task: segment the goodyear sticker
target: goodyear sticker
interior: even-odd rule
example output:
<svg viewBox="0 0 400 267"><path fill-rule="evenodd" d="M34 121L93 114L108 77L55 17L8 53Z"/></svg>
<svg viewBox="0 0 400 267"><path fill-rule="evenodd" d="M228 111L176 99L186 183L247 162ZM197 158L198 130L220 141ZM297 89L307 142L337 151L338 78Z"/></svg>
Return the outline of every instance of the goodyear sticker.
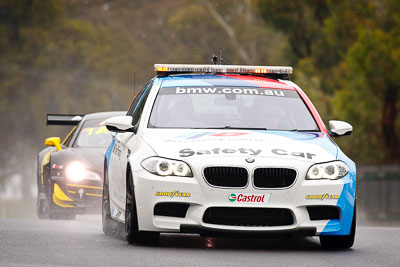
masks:
<svg viewBox="0 0 400 267"><path fill-rule="evenodd" d="M180 192L177 190L175 190L170 192L160 191L158 191L154 194L157 196L163 196L172 198L175 197L190 197L191 195L191 193L187 192Z"/></svg>
<svg viewBox="0 0 400 267"><path fill-rule="evenodd" d="M306 198L308 200L322 200L320 201L327 200L335 200L339 199L339 195L331 195L327 193L319 195L306 195L305 199Z"/></svg>

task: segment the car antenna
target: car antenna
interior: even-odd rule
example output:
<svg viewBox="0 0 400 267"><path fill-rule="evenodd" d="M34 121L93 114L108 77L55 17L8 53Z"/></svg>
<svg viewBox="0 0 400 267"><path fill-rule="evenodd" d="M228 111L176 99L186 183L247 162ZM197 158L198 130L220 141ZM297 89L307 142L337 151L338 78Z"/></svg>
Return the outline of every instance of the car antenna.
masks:
<svg viewBox="0 0 400 267"><path fill-rule="evenodd" d="M213 55L211 61L212 61L214 65L222 65L222 62L229 64L229 63L222 58L222 48L220 48L220 51L219 56L218 56L213 53Z"/></svg>

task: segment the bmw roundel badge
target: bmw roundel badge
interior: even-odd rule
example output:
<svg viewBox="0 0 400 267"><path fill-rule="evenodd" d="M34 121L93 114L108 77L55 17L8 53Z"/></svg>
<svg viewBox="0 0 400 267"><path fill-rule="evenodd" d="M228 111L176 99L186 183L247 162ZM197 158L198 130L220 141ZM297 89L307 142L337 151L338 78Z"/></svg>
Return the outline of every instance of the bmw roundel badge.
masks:
<svg viewBox="0 0 400 267"><path fill-rule="evenodd" d="M251 157L247 157L246 160L246 162L251 163L252 163L256 160L255 159Z"/></svg>

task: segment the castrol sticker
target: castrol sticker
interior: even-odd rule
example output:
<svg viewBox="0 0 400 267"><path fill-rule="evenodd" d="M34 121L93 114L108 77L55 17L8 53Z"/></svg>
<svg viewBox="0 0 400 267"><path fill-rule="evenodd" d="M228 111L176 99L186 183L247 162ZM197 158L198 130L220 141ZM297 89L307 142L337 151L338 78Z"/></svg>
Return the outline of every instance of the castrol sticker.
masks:
<svg viewBox="0 0 400 267"><path fill-rule="evenodd" d="M230 202L249 203L268 203L271 194L258 194L240 193L232 193L228 195L228 199Z"/></svg>

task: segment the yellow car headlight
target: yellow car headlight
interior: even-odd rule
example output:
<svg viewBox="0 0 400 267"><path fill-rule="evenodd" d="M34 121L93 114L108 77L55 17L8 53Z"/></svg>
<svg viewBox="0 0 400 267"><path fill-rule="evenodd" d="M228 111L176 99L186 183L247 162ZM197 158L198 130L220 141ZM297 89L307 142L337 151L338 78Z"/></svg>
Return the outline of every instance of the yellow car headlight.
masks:
<svg viewBox="0 0 400 267"><path fill-rule="evenodd" d="M74 161L67 166L65 172L67 178L72 181L76 182L80 181L86 177L87 175L87 170L85 166L85 165L80 162L76 161Z"/></svg>

